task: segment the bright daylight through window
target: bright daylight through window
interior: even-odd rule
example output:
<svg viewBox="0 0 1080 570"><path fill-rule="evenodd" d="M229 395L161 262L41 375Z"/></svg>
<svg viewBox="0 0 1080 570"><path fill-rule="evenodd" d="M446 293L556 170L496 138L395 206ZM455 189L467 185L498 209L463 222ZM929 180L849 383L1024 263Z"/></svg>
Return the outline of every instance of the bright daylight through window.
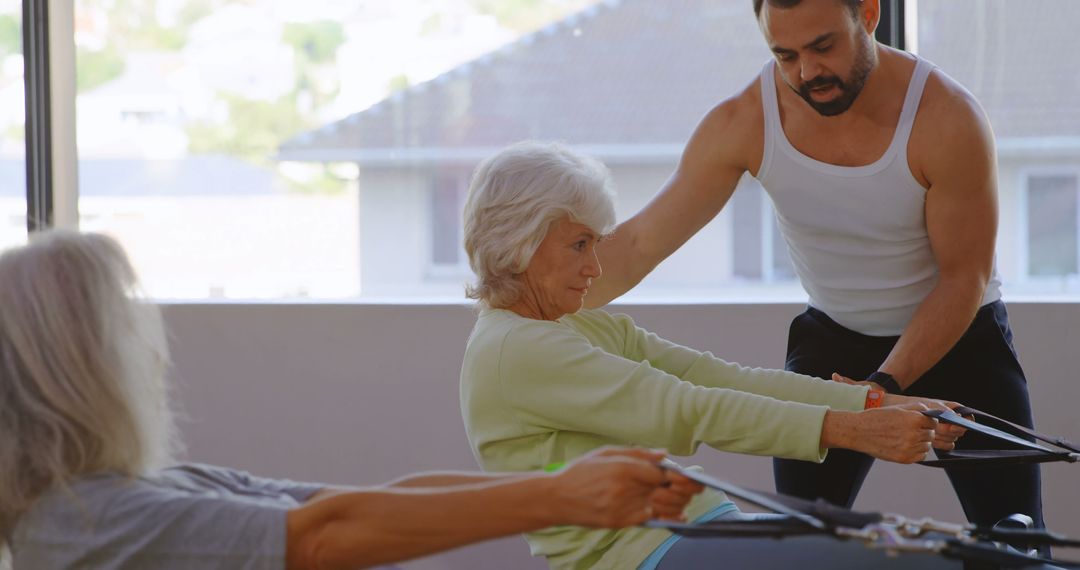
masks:
<svg viewBox="0 0 1080 570"><path fill-rule="evenodd" d="M770 56L747 0L352 0L75 0L80 226L118 236L132 255L151 295L175 298L332 298L459 299L470 274L461 244L460 213L470 174L480 160L506 144L526 138L561 140L606 162L616 177L621 220L640 209L670 175L694 126L711 107L742 88ZM1008 294L1080 294L1077 264L1080 128L1080 73L1063 73L1046 54L1072 52L1080 2L1061 0L1026 2L955 0L909 3L918 51L970 89L987 109L998 139L1001 219L997 261ZM724 212L644 281L629 297L694 301L803 300L770 201L748 176ZM0 100L20 96L17 14L0 16ZM7 181L20 169L20 117L0 113L5 201L19 198ZM1001 37L1040 38L1054 47L1036 42L1005 43ZM18 217L4 209L4 225Z"/></svg>
<svg viewBox="0 0 1080 570"><path fill-rule="evenodd" d="M26 194L25 131L21 0L0 0L0 249L25 243L27 238L26 207Z"/></svg>

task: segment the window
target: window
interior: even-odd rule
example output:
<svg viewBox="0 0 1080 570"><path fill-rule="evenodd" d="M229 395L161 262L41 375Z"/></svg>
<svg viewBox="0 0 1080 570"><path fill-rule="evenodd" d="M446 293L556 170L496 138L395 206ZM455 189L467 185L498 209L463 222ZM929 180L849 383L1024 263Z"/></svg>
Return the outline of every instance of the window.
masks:
<svg viewBox="0 0 1080 570"><path fill-rule="evenodd" d="M465 252L463 248L463 209L468 190L470 171L450 167L446 167L435 174L431 191L431 267L433 275L443 274L449 276L461 278L469 271Z"/></svg>
<svg viewBox="0 0 1080 570"><path fill-rule="evenodd" d="M170 298L460 297L468 270L461 247L460 209L469 175L478 162L506 144L527 138L561 140L606 162L619 191L618 216L623 220L644 206L670 175L696 123L719 100L741 89L771 56L746 0L680 0L677 10L665 2L586 0L443 0L278 2L271 0L75 0L80 225L117 236L132 255L151 294ZM1029 219L1058 198L1049 181L1029 180L1023 174L1047 167L1080 170L1080 74L1075 62L1044 57L1073 51L1080 3L1071 0L918 2L904 3L909 46L971 90L987 110L997 136L1001 213L997 263L1009 293L1045 293L1048 278L1062 295L1080 295L1080 280L1055 273L1069 271L1069 249L1046 249L1066 238ZM631 293L638 298L716 299L761 298L802 300L770 202L749 179L726 210L660 266ZM0 200L5 200L0 225L23 236L21 110L7 98L21 96L18 61L4 38L20 3L0 0L0 110ZM1004 46L1003 37L1039 37L1042 42Z"/></svg>
<svg viewBox="0 0 1080 570"><path fill-rule="evenodd" d="M337 112L334 103L343 86L334 59L348 38L334 3L316 2L290 8L282 3L187 0L171 2L129 2L113 0L78 0L75 4L75 24L80 210L82 228L112 234L125 245L152 296L172 298L348 297L360 293L357 189L355 168L348 164L296 164L276 160L277 145Z"/></svg>
<svg viewBox="0 0 1080 570"><path fill-rule="evenodd" d="M1027 179L1026 237L1027 277L1034 279L1056 279L1066 285L1069 279L1076 281L1080 262L1080 206L1080 186L1077 175L1029 175Z"/></svg>
<svg viewBox="0 0 1080 570"><path fill-rule="evenodd" d="M26 172L25 151L25 118L22 43L22 25L21 2L14 0L0 1L0 249L25 243L27 236Z"/></svg>
<svg viewBox="0 0 1080 570"><path fill-rule="evenodd" d="M265 0L180 0L165 2L75 1L79 172L81 227L113 234L127 247L151 295L170 298L237 298L461 295L466 275L460 228L461 204L468 175L481 156L447 160L446 146L427 145L435 154L419 159L404 150L412 136L374 149L362 143L380 131L391 136L405 133L401 125L425 124L434 140L451 139L463 129L471 94L458 83L446 86L453 98L443 107L413 108L393 114L389 128L368 129L364 119L396 99L413 99L435 89L441 76L469 65L532 32L594 3L590 0L545 0L507 5L479 0L423 2L345 2L326 0L292 4ZM310 143L342 137L331 153ZM499 133L503 124L483 125Z"/></svg>
<svg viewBox="0 0 1080 570"><path fill-rule="evenodd" d="M786 243L781 232L772 203L761 186L753 179L746 177L733 197L731 207L734 212L732 227L734 274L737 278L768 283L792 283L796 278Z"/></svg>
<svg viewBox="0 0 1080 570"><path fill-rule="evenodd" d="M623 219L637 211L655 194L672 171L689 134L705 112L723 96L742 87L770 55L746 0L688 0L675 9L655 1L540 0L526 3L427 2L428 19L423 26L393 33L388 24L361 39L384 59L365 69L405 65L419 56L453 58L439 73L391 75L393 94L373 96L366 107L350 100L346 119L327 121L284 143L279 155L294 161L353 160L359 171L362 295L444 295L461 298L465 261L460 242L460 209L469 174L481 160L503 146L524 139L559 140L603 160L611 169L618 191L618 214ZM743 217L726 212L648 276L633 294L639 297L714 298L725 291L747 290L764 282L801 296L792 283L783 242L776 239L771 211L759 198L749 237L734 236L732 224ZM752 258L756 278L734 272L735 256L745 253L733 242L755 243L760 252ZM412 2L385 6L383 14L400 19ZM387 233L398 236L395 256L382 251Z"/></svg>
<svg viewBox="0 0 1080 570"><path fill-rule="evenodd" d="M971 91L987 112L996 138L998 156L999 230L996 261L1007 295L1076 298L1080 293L1080 279L1076 278L1078 259L1077 175L1080 171L1080 97L1080 64L1070 59L1052 61L1046 53L1068 53L1080 45L1074 26L1080 19L1080 3L1069 0L1042 0L1038 2L969 1L917 2L918 51ZM1039 38L1038 42L1005 42L1002 38ZM970 34L956 34L957 29L971 30Z"/></svg>

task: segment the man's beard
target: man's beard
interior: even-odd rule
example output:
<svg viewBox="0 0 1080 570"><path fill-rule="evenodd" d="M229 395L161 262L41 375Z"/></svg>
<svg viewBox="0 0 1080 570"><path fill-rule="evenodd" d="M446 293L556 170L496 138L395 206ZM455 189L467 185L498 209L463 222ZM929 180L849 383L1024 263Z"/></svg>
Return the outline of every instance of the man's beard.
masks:
<svg viewBox="0 0 1080 570"><path fill-rule="evenodd" d="M874 65L872 54L872 45L863 44L858 51L850 79L846 82L834 75L816 77L803 83L796 92L802 98L815 110L823 116L833 116L838 115L848 110L864 87L868 76ZM832 100L824 102L815 101L811 95L811 90L815 88L836 86L840 92L839 96Z"/></svg>

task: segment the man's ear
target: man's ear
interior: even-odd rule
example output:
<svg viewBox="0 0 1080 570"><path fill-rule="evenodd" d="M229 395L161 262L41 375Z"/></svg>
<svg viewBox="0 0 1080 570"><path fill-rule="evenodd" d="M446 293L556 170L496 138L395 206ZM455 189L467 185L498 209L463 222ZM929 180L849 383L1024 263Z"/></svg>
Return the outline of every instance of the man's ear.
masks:
<svg viewBox="0 0 1080 570"><path fill-rule="evenodd" d="M859 18L861 24L867 33L873 36L880 21L880 0L861 0L861 5Z"/></svg>

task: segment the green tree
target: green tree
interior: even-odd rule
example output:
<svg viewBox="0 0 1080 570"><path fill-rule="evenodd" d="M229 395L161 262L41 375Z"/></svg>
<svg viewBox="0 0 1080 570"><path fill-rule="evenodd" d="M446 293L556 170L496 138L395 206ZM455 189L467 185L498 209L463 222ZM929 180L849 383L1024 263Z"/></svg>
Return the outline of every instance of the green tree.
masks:
<svg viewBox="0 0 1080 570"><path fill-rule="evenodd" d="M411 84L407 75L403 74L399 74L391 78L388 83L387 90L390 94L410 88Z"/></svg>
<svg viewBox="0 0 1080 570"><path fill-rule="evenodd" d="M93 89L118 77L122 74L125 66L124 59L114 47L106 47L105 49L94 51L78 48L76 55L76 86L78 92L85 92Z"/></svg>
<svg viewBox="0 0 1080 570"><path fill-rule="evenodd" d="M189 140L189 151L193 153L216 153L237 156L253 162L265 164L283 141L313 126L299 114L294 94L270 102L253 100L229 94L218 94L227 103L229 120L226 124L199 122L189 124L186 129Z"/></svg>
<svg viewBox="0 0 1080 570"><path fill-rule="evenodd" d="M295 57L296 94L306 93L316 108L323 106L332 100L337 94L339 86L334 73L325 73L335 60L337 49L345 42L345 31L340 22L325 20L306 23L290 23L285 25L282 34L282 40L294 49Z"/></svg>
<svg viewBox="0 0 1080 570"><path fill-rule="evenodd" d="M185 44L189 30L195 22L213 12L216 7L224 4L228 0L190 0L179 12L177 26L164 26L159 23L157 14L158 0L84 0L78 8L87 10L104 9L109 31L106 46L100 50L77 49L77 90L83 93L120 76L124 69L124 54L133 51L179 51ZM7 24L0 18L0 54L3 53Z"/></svg>
<svg viewBox="0 0 1080 570"><path fill-rule="evenodd" d="M19 18L13 14L0 15L0 58L13 53L21 53L22 49L22 43L21 24Z"/></svg>
<svg viewBox="0 0 1080 570"><path fill-rule="evenodd" d="M114 0L107 2L95 0L106 8L107 19L109 27L109 44L115 46L122 51L143 50L177 51L185 45L187 29L175 26L167 27L161 25L158 20L158 0Z"/></svg>
<svg viewBox="0 0 1080 570"><path fill-rule="evenodd" d="M283 32L283 40L294 48L298 55L310 62L317 64L333 62L335 58L337 48L344 43L345 39L344 27L338 22L326 20L307 23L290 23L285 25Z"/></svg>

